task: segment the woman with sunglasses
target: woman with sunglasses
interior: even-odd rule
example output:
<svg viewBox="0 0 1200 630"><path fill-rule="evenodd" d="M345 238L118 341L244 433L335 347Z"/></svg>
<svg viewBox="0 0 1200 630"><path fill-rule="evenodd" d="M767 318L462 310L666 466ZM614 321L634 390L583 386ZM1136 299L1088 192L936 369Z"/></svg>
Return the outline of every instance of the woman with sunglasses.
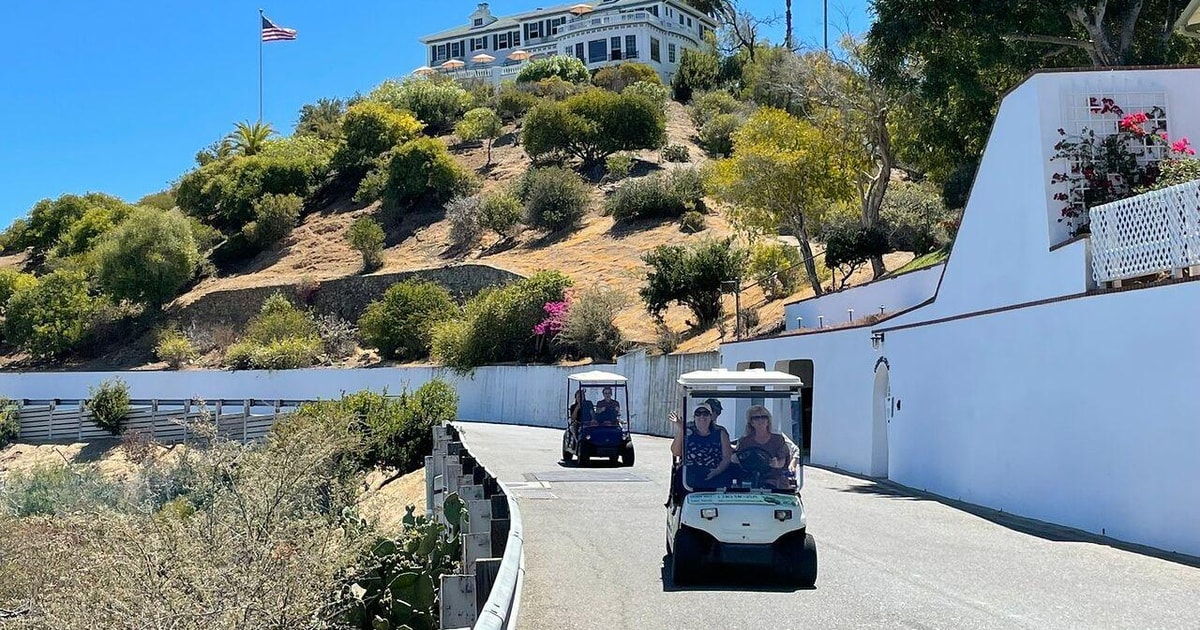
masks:
<svg viewBox="0 0 1200 630"><path fill-rule="evenodd" d="M688 487L695 489L699 487L716 487L732 462L732 449L729 436L725 428L714 423L714 415L710 406L706 403L700 403L694 410L693 421L684 426L679 415L673 412L668 417L674 425L675 433L671 448L672 454L677 458L682 458Z"/></svg>
<svg viewBox="0 0 1200 630"><path fill-rule="evenodd" d="M753 405L747 410L745 428L743 434L736 442L734 459L746 473L757 474L764 485L775 488L787 488L790 484L786 474L793 464L793 454L785 435L771 432L771 413L765 406Z"/></svg>

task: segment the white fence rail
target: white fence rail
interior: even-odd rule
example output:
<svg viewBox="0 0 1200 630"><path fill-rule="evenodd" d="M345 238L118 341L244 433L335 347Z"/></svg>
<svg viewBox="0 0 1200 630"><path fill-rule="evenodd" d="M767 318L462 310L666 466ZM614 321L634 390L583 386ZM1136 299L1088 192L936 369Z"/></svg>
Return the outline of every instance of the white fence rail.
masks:
<svg viewBox="0 0 1200 630"><path fill-rule="evenodd" d="M202 402L193 400L131 400L131 410L124 420L124 431L141 433L160 443L180 443L189 439L189 425L203 419L215 423L219 434L234 440L245 442L262 438L278 419L289 414L303 401L293 400L263 400L246 399ZM25 400L18 403L19 440L27 442L85 441L113 437L109 430L97 425L83 400Z"/></svg>
<svg viewBox="0 0 1200 630"><path fill-rule="evenodd" d="M1093 277L1097 283L1116 282L1126 279L1162 272L1170 272L1178 278L1184 269L1200 265L1200 179L1091 208L1090 218Z"/></svg>

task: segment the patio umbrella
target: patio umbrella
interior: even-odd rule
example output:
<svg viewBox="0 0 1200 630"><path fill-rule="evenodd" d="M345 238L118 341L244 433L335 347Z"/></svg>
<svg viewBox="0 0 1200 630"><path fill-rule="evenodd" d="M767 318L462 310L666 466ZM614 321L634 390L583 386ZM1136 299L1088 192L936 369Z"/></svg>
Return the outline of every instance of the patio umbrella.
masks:
<svg viewBox="0 0 1200 630"><path fill-rule="evenodd" d="M529 52L522 50L516 50L508 55L508 58L514 60L519 61L523 61L527 60L532 56Z"/></svg>
<svg viewBox="0 0 1200 630"><path fill-rule="evenodd" d="M472 57L471 61L475 63L482 64L486 64L495 61L495 57L485 53L482 53Z"/></svg>
<svg viewBox="0 0 1200 630"><path fill-rule="evenodd" d="M449 70L461 68L465 66L465 62L455 59L451 59L441 64L440 68Z"/></svg>
<svg viewBox="0 0 1200 630"><path fill-rule="evenodd" d="M428 76L434 74L436 71L432 68L428 66L423 66L414 70L411 74L422 76Z"/></svg>
<svg viewBox="0 0 1200 630"><path fill-rule="evenodd" d="M592 11L593 7L590 5L581 3L573 6L569 8L569 12L574 14L578 16Z"/></svg>

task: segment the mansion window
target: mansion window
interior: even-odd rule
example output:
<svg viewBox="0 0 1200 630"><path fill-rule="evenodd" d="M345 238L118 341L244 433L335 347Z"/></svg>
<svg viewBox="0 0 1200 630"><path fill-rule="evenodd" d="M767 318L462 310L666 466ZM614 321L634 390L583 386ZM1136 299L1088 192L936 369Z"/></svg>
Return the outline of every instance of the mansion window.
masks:
<svg viewBox="0 0 1200 630"><path fill-rule="evenodd" d="M668 45L668 62L672 64L676 63L676 53L677 51L676 44L670 43Z"/></svg>
<svg viewBox="0 0 1200 630"><path fill-rule="evenodd" d="M520 46L521 39L519 30L506 33L493 35L493 50L503 50Z"/></svg>
<svg viewBox="0 0 1200 630"><path fill-rule="evenodd" d="M606 61L607 55L606 41L603 39L598 40L593 40L588 42L588 63L597 63Z"/></svg>
<svg viewBox="0 0 1200 630"><path fill-rule="evenodd" d="M625 38L624 57L627 59L638 59L637 41L636 36L632 35L627 35Z"/></svg>
<svg viewBox="0 0 1200 630"><path fill-rule="evenodd" d="M661 62L661 45L659 39L651 37L650 40L650 60L657 62Z"/></svg>

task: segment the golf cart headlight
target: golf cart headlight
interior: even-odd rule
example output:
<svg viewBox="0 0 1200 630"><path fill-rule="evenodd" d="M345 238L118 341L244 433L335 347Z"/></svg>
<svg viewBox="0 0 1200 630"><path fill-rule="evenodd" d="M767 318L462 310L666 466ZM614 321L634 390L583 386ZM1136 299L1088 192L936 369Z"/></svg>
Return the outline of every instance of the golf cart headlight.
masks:
<svg viewBox="0 0 1200 630"><path fill-rule="evenodd" d="M705 519L711 520L716 518L718 514L718 510L714 507L715 508L702 508L700 511L700 516Z"/></svg>
<svg viewBox="0 0 1200 630"><path fill-rule="evenodd" d="M787 509L780 509L774 511L774 515L777 520L782 521L790 520L792 517L792 511Z"/></svg>

